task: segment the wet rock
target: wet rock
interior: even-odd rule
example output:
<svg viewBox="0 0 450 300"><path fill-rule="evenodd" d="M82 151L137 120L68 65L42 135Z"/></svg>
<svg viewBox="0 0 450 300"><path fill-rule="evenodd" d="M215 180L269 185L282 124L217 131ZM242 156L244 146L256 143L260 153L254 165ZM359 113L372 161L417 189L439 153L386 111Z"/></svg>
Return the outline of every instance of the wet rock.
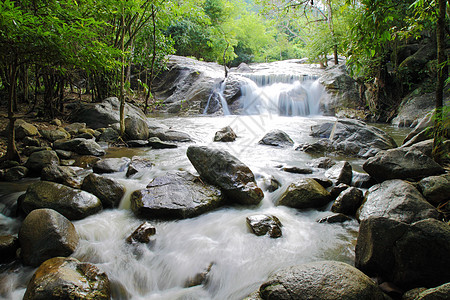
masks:
<svg viewBox="0 0 450 300"><path fill-rule="evenodd" d="M40 151L32 153L25 164L26 167L31 171L35 173L40 174L43 168L47 166L52 164L59 165L60 161L58 156L55 151L49 150L43 150L45 151Z"/></svg>
<svg viewBox="0 0 450 300"><path fill-rule="evenodd" d="M392 179L400 179L421 178L429 176L442 174L445 170L443 168L429 157L419 151L406 148L398 148L380 152L374 157L368 159L363 165L363 169L371 176L381 182L382 181Z"/></svg>
<svg viewBox="0 0 450 300"><path fill-rule="evenodd" d="M190 136L186 133L161 127L154 126L149 129L149 137L156 137L160 139L161 141L170 142L191 142L192 140Z"/></svg>
<svg viewBox="0 0 450 300"><path fill-rule="evenodd" d="M146 170L150 170L154 165L150 159L143 157L133 156L127 170L126 177L130 177L140 172L142 172Z"/></svg>
<svg viewBox="0 0 450 300"><path fill-rule="evenodd" d="M147 244L150 242L150 237L156 234L156 229L152 224L148 222L144 222L126 239L127 243L131 244L135 242Z"/></svg>
<svg viewBox="0 0 450 300"><path fill-rule="evenodd" d="M338 223L343 223L347 221L351 221L353 219L348 216L344 214L340 213L336 213L329 216L322 218L317 221L319 223L331 223L329 224Z"/></svg>
<svg viewBox="0 0 450 300"><path fill-rule="evenodd" d="M214 142L232 142L236 140L237 136L236 134L230 126L226 126L215 133L214 140Z"/></svg>
<svg viewBox="0 0 450 300"><path fill-rule="evenodd" d="M362 299L385 300L383 294L376 284L367 276L357 269L345 263L333 261L319 261L291 267L278 271L262 284L259 290L262 299L319 299L323 300L340 299Z"/></svg>
<svg viewBox="0 0 450 300"><path fill-rule="evenodd" d="M434 288L426 289L425 290L420 292L414 300L448 300L450 297L450 283L445 283L447 284L444 284Z"/></svg>
<svg viewBox="0 0 450 300"><path fill-rule="evenodd" d="M376 180L366 173L362 173L354 171L351 173L353 173L352 177L351 186L357 187L360 188L369 188L374 185L377 184Z"/></svg>
<svg viewBox="0 0 450 300"><path fill-rule="evenodd" d="M7 169L3 175L3 180L6 181L17 181L27 176L29 169L23 166L16 166L8 169Z"/></svg>
<svg viewBox="0 0 450 300"><path fill-rule="evenodd" d="M342 119L335 122L324 123L320 125L311 126L312 133L310 134L315 137L325 138L331 141L331 146L327 147L329 152L336 151L349 155L360 157L369 157L374 155L381 150L385 150L397 147L395 141L387 134L383 131L375 127L367 125L367 124L361 121L346 119Z"/></svg>
<svg viewBox="0 0 450 300"><path fill-rule="evenodd" d="M259 144L274 146L280 147L293 146L294 142L293 141L284 131L278 130L273 130L269 132L259 141Z"/></svg>
<svg viewBox="0 0 450 300"><path fill-rule="evenodd" d="M41 142L37 139L36 138L27 136L27 137L24 138L23 141L22 140L24 146L32 146L39 147L41 146Z"/></svg>
<svg viewBox="0 0 450 300"><path fill-rule="evenodd" d="M450 175L446 174L446 175L426 177L419 182L419 187L422 193L427 200L431 203L436 205L446 201L450 200Z"/></svg>
<svg viewBox="0 0 450 300"><path fill-rule="evenodd" d="M328 169L335 165L337 163L328 157L320 157L322 158L315 159L311 162L311 166L315 168L319 168Z"/></svg>
<svg viewBox="0 0 450 300"><path fill-rule="evenodd" d="M82 155L84 156L79 156L75 157L75 162L72 164L75 166L83 168L89 168L93 167L94 164L100 160L102 159L100 158L95 156L87 155Z"/></svg>
<svg viewBox="0 0 450 300"><path fill-rule="evenodd" d="M417 150L421 152L425 155L431 158L432 158L433 143L433 139L428 139L423 141L415 143L409 146L401 146L401 148L406 148L414 150Z"/></svg>
<svg viewBox="0 0 450 300"><path fill-rule="evenodd" d="M354 187L350 187L339 194L332 206L331 210L336 213L340 213L351 216L355 215L357 210L360 206L363 200L363 192L359 189Z"/></svg>
<svg viewBox="0 0 450 300"><path fill-rule="evenodd" d="M295 149L298 151L302 151L309 154L314 154L325 155L331 152L335 152L335 149L332 142L328 139L322 139L320 140L315 142L311 144L307 143L303 144L301 144Z"/></svg>
<svg viewBox="0 0 450 300"><path fill-rule="evenodd" d="M98 141L109 142L115 142L118 140L119 136L119 132L113 128L106 128L101 134L98 138Z"/></svg>
<svg viewBox="0 0 450 300"><path fill-rule="evenodd" d="M316 181L322 186L326 189L332 186L333 186L333 182L329 179L324 177L310 177Z"/></svg>
<svg viewBox="0 0 450 300"><path fill-rule="evenodd" d="M342 183L350 185L351 183L353 174L351 164L346 161L342 161L344 162L339 162L334 165L325 172L325 175L329 178L334 181L338 184Z"/></svg>
<svg viewBox="0 0 450 300"><path fill-rule="evenodd" d="M425 199L417 189L413 185L401 180L391 180L375 185L369 189L365 201L359 209L357 213L357 218L362 221L372 216L380 216L396 220L401 222L410 223L429 218L439 219L440 215L438 211L429 203Z"/></svg>
<svg viewBox="0 0 450 300"><path fill-rule="evenodd" d="M55 151L60 159L68 159L72 158L72 154L73 155L71 151L59 150L55 150Z"/></svg>
<svg viewBox="0 0 450 300"><path fill-rule="evenodd" d="M22 210L27 214L36 209L43 208L48 208L53 209L60 213L70 220L75 220L82 219L88 216L96 213L102 209L101 201L95 196L87 192L71 188L61 184L45 181L40 181L30 185L27 190L21 206Z"/></svg>
<svg viewBox="0 0 450 300"><path fill-rule="evenodd" d="M90 263L83 263L74 258L55 257L44 262L35 272L28 285L23 300L42 299L69 299L100 300L107 300L111 298L111 289L109 280L106 274Z"/></svg>
<svg viewBox="0 0 450 300"><path fill-rule="evenodd" d="M59 128L55 130L40 130L40 135L41 133L42 137L51 142L62 139L68 139L70 138L70 134L65 130L61 128Z"/></svg>
<svg viewBox="0 0 450 300"><path fill-rule="evenodd" d="M235 157L226 151L205 147L207 146L189 146L187 150L187 155L191 163L204 180L212 184L220 187L231 201L242 204L257 204L263 199L264 195L261 189L257 186L254 175L249 168Z"/></svg>
<svg viewBox="0 0 450 300"><path fill-rule="evenodd" d="M74 188L79 188L83 179L79 176L74 167L64 166L51 165L46 167L42 171L41 176L41 180L45 181L49 181L62 184Z"/></svg>
<svg viewBox="0 0 450 300"><path fill-rule="evenodd" d="M333 199L337 198L341 192L342 192L350 187L349 185L342 183L339 184L335 186L331 189L330 193Z"/></svg>
<svg viewBox="0 0 450 300"><path fill-rule="evenodd" d="M174 174L168 174L164 176L155 178L152 182L150 182L146 189L138 190L131 194L131 209L137 216L152 219L158 218L165 219L181 219L194 217L206 212L213 210L223 204L224 199L220 190L213 186L202 183L197 177L185 172L179 172Z"/></svg>
<svg viewBox="0 0 450 300"><path fill-rule="evenodd" d="M11 235L3 235L1 236L0 237L0 263L6 263L12 260L16 257L16 253L20 246L19 243L18 238Z"/></svg>
<svg viewBox="0 0 450 300"><path fill-rule="evenodd" d="M253 233L258 236L262 236L268 233L271 238L277 238L282 236L282 231L281 229L282 225L278 218L274 216L260 214L258 215L254 215L246 217L246 222L248 226Z"/></svg>
<svg viewBox="0 0 450 300"><path fill-rule="evenodd" d="M289 173L302 174L312 174L313 172L313 170L309 168L291 167L283 167L282 170Z"/></svg>
<svg viewBox="0 0 450 300"><path fill-rule="evenodd" d="M272 193L281 187L281 183L276 179L272 176L273 177L265 178L264 177L263 186L262 188L267 191Z"/></svg>
<svg viewBox="0 0 450 300"><path fill-rule="evenodd" d="M313 179L307 178L296 181L290 184L287 189L282 195L276 204L300 209L315 208L321 207L325 205L331 201L330 193L318 183Z"/></svg>
<svg viewBox="0 0 450 300"><path fill-rule="evenodd" d="M126 157L121 157L123 158L105 158L98 161L93 165L93 171L98 174L109 173L121 172L127 169L131 161L130 159Z"/></svg>
<svg viewBox="0 0 450 300"><path fill-rule="evenodd" d="M45 146L28 146L23 149L22 153L27 156L30 156L32 153L42 151L51 151L52 149L52 148Z"/></svg>
<svg viewBox="0 0 450 300"><path fill-rule="evenodd" d="M410 127L414 123L423 118L427 114L435 108L434 97L435 99L435 93L428 93L420 95L415 95L417 94L413 93L403 99L398 109L397 116L392 120L392 124L399 127Z"/></svg>
<svg viewBox="0 0 450 300"><path fill-rule="evenodd" d="M68 151L72 151L80 155L86 155L101 156L106 153L99 144L97 144L94 140L88 139L78 138L70 140L59 140L54 142L54 148Z"/></svg>
<svg viewBox="0 0 450 300"><path fill-rule="evenodd" d="M128 140L126 143L128 147L134 148L143 147L148 147L149 145L147 140Z"/></svg>
<svg viewBox="0 0 450 300"><path fill-rule="evenodd" d="M15 129L15 136L19 141L27 136L34 136L39 135L39 132L37 128L33 125L23 120L17 120L14 125Z"/></svg>
<svg viewBox="0 0 450 300"><path fill-rule="evenodd" d="M85 133L81 133L74 136L74 138L78 138L89 139L87 140L91 139L95 139L95 136L91 133L87 132L83 132Z"/></svg>
<svg viewBox="0 0 450 300"><path fill-rule="evenodd" d="M185 284L186 289L187 288L201 285L206 284L208 280L208 276L210 272L213 265L213 263L211 263L208 267L204 269L204 271L197 274L193 277L188 279Z"/></svg>
<svg viewBox="0 0 450 300"><path fill-rule="evenodd" d="M371 217L361 222L356 248L355 265L369 275L376 274L404 289L408 289L419 286L432 287L446 283L450 281L450 258L446 254L450 249L450 227L443 222L433 219L421 220L410 225L405 223L381 217Z"/></svg>
<svg viewBox="0 0 450 300"><path fill-rule="evenodd" d="M19 232L19 239L21 247L21 256L25 264L33 266L37 266L49 258L60 256L68 256L72 254L78 245L79 238L74 226L68 219L56 211L51 209L36 209L29 213L23 222Z"/></svg>
<svg viewBox="0 0 450 300"><path fill-rule="evenodd" d="M177 145L172 143L162 141L158 138L156 137L152 137L148 139L148 145L155 149L162 149L175 148L179 147Z"/></svg>
<svg viewBox="0 0 450 300"><path fill-rule="evenodd" d="M74 123L69 124L64 128L68 133L72 135L76 135L80 133L81 130L86 129L86 123L72 122Z"/></svg>
<svg viewBox="0 0 450 300"><path fill-rule="evenodd" d="M114 179L92 173L87 176L84 179L81 186L82 189L98 197L102 203L102 207L118 207L122 198L125 193L125 187L116 180Z"/></svg>
<svg viewBox="0 0 450 300"><path fill-rule="evenodd" d="M125 132L129 140L146 140L149 136L149 130L146 121L139 117L135 116L136 117L129 117L125 119Z"/></svg>

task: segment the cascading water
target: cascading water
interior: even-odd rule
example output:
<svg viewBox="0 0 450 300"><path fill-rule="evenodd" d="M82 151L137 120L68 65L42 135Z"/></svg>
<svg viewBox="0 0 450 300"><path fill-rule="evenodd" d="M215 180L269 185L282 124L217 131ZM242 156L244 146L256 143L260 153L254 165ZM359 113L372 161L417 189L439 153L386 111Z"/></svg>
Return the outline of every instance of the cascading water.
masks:
<svg viewBox="0 0 450 300"><path fill-rule="evenodd" d="M226 85L226 79L225 79L214 86L213 90L210 95L209 97L206 105L203 112L204 115L208 114L209 112L212 108L212 106L214 106L213 111L216 111L219 104L220 102L220 106L222 109L223 115L230 115L230 111L229 110L228 105L224 96L224 92Z"/></svg>

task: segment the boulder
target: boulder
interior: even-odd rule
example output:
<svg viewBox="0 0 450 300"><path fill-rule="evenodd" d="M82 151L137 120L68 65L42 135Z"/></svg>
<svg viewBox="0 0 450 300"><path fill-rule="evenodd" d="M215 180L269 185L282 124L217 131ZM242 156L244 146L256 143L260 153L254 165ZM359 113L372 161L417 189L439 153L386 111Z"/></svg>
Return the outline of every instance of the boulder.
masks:
<svg viewBox="0 0 450 300"><path fill-rule="evenodd" d="M70 138L70 134L65 130L61 128L58 128L54 130L40 130L40 135L41 133L42 137L51 142L62 139L68 139Z"/></svg>
<svg viewBox="0 0 450 300"><path fill-rule="evenodd" d="M106 128L100 135L98 138L98 141L103 142L115 142L118 140L119 136L119 132L113 128Z"/></svg>
<svg viewBox="0 0 450 300"><path fill-rule="evenodd" d="M397 115L392 121L392 125L400 127L409 127L413 124L417 122L425 116L431 111L435 108L435 93L429 93L417 95L416 93L412 93L403 99L398 109Z"/></svg>
<svg viewBox="0 0 450 300"><path fill-rule="evenodd" d="M55 150L55 151L60 159L68 159L72 158L73 154L71 151L61 150Z"/></svg>
<svg viewBox="0 0 450 300"><path fill-rule="evenodd" d="M262 183L262 188L266 191L270 192L271 193L275 191L281 187L281 183L275 178L272 176L268 177L270 178L265 177Z"/></svg>
<svg viewBox="0 0 450 300"><path fill-rule="evenodd" d="M345 184L350 185L352 180L353 173L352 172L352 167L349 162L345 161L342 161L337 163L327 170L326 169L325 176L326 176L330 179L336 182L336 184L344 183Z"/></svg>
<svg viewBox="0 0 450 300"><path fill-rule="evenodd" d="M7 169L3 175L3 180L8 181L17 181L23 178L27 175L29 171L27 167L21 166L17 166Z"/></svg>
<svg viewBox="0 0 450 300"><path fill-rule="evenodd" d="M82 189L98 197L102 203L102 207L118 207L122 198L125 193L125 187L115 179L110 178L92 173L85 177L81 186Z"/></svg>
<svg viewBox="0 0 450 300"><path fill-rule="evenodd" d="M384 217L396 220L400 222L410 223L429 218L439 219L440 215L438 211L429 203L425 199L417 189L412 185L402 180L389 180L371 187L368 191L365 201L359 209L357 213L357 218L362 221L372 216L377 216Z"/></svg>
<svg viewBox="0 0 450 300"><path fill-rule="evenodd" d="M128 167L131 161L130 159L126 157L121 157L123 158L105 158L98 161L93 165L93 172L100 174L107 173L112 173L125 171Z"/></svg>
<svg viewBox="0 0 450 300"><path fill-rule="evenodd" d="M278 130L273 130L269 132L259 141L259 144L281 147L288 146L293 146L294 142L293 141L284 131Z"/></svg>
<svg viewBox="0 0 450 300"><path fill-rule="evenodd" d="M43 208L48 208L56 210L70 220L75 220L82 219L88 216L96 213L102 209L101 201L95 196L87 192L71 188L61 184L45 181L39 181L30 185L27 190L21 206L22 210L27 214L36 209Z"/></svg>
<svg viewBox="0 0 450 300"><path fill-rule="evenodd" d="M404 145L408 143L413 139L417 140L415 141L423 140L423 137L428 136L427 140L428 139L432 139L433 138L431 132L426 128L434 126L434 122L433 118L434 112L430 112L416 124L413 130L407 135L403 141L402 145ZM415 142L411 142L412 145ZM420 137L415 137L418 136Z"/></svg>
<svg viewBox="0 0 450 300"><path fill-rule="evenodd" d="M173 174L170 173L164 176L155 178L152 182L150 182L146 189L138 190L131 194L131 209L137 216L150 219L160 218L163 219L181 219L194 217L214 209L223 204L224 199L221 191L215 187L204 183L197 177L185 172L180 172Z"/></svg>
<svg viewBox="0 0 450 300"><path fill-rule="evenodd" d="M41 180L45 181L49 181L62 184L74 188L80 188L83 178L87 175L83 174L84 169L66 166L49 165L42 170L41 176Z"/></svg>
<svg viewBox="0 0 450 300"><path fill-rule="evenodd" d="M120 121L120 100L116 97L111 97L106 99L100 103L94 103L82 104L82 106L72 117L74 121L86 123L87 127L94 129L102 128L106 128L114 124L118 124ZM125 116L130 117L130 118L135 117L140 119L146 121L146 117L144 113L137 107L129 103L125 103L125 107L124 110Z"/></svg>
<svg viewBox="0 0 450 300"><path fill-rule="evenodd" d="M44 262L36 271L28 284L23 300L42 299L69 299L98 300L106 300L111 299L111 287L107 275L92 264L81 262L74 258L55 257Z"/></svg>
<svg viewBox="0 0 450 300"><path fill-rule="evenodd" d="M352 177L351 186L357 187L360 188L367 189L376 184L377 184L377 181L368 174L366 173L362 173L354 171L351 173L353 173Z"/></svg>
<svg viewBox="0 0 450 300"><path fill-rule="evenodd" d="M426 139L426 140L410 144L409 142L406 144L401 146L401 148L404 148L408 147L410 148L408 149L417 150L421 152L425 155L431 158L432 158L433 143L433 139ZM410 140L413 141L415 140Z"/></svg>
<svg viewBox="0 0 450 300"><path fill-rule="evenodd" d="M450 200L450 175L448 174L438 176L433 176L427 177L419 181L419 187L422 193L427 200L431 203L435 205L445 202Z"/></svg>
<svg viewBox="0 0 450 300"><path fill-rule="evenodd" d="M35 152L44 151L51 151L52 149L52 148L45 146L26 146L22 151L22 152L25 156L29 156Z"/></svg>
<svg viewBox="0 0 450 300"><path fill-rule="evenodd" d="M126 240L128 244L137 243L135 242L148 244L150 241L150 237L156 234L156 228L150 223L146 221L139 226Z"/></svg>
<svg viewBox="0 0 450 300"><path fill-rule="evenodd" d="M27 136L22 141L24 146L31 146L40 147L41 145L41 141L35 137L31 137Z"/></svg>
<svg viewBox="0 0 450 300"><path fill-rule="evenodd" d="M345 190L351 187L347 184L341 183L337 185L336 185L331 189L330 193L333 199L336 199L339 195L340 194Z"/></svg>
<svg viewBox="0 0 450 300"><path fill-rule="evenodd" d="M168 142L161 141L158 137L150 137L148 140L148 145L155 149L162 149L175 148L179 147L177 145L172 143Z"/></svg>
<svg viewBox="0 0 450 300"><path fill-rule="evenodd" d="M336 163L335 161L328 157L323 157L315 159L310 163L311 167L316 168L328 169L335 165Z"/></svg>
<svg viewBox="0 0 450 300"><path fill-rule="evenodd" d="M450 283L445 283L447 284L444 284L434 288L426 289L425 290L420 292L414 300L448 300L450 297Z"/></svg>
<svg viewBox="0 0 450 300"><path fill-rule="evenodd" d="M381 152L380 152L374 157L368 159L363 165L363 169L371 176L380 182L385 180L394 179L418 179L429 176L442 174L445 170L443 168L429 157L425 155L420 151L407 148L397 148Z"/></svg>
<svg viewBox="0 0 450 300"><path fill-rule="evenodd" d="M129 117L125 119L125 132L129 140L146 140L149 136L149 131L148 126L145 120L139 117L135 116L133 117Z"/></svg>
<svg viewBox="0 0 450 300"><path fill-rule="evenodd" d="M317 125L311 127L311 135L315 137L327 139L331 142L331 145L327 147L327 152L337 152L352 156L361 157L369 157L374 155L381 150L385 150L397 147L396 143L390 136L380 129L368 125L361 121L346 119L342 119L335 122L329 122Z"/></svg>
<svg viewBox="0 0 450 300"><path fill-rule="evenodd" d="M86 155L101 156L105 154L105 150L103 150L101 146L91 139L76 138L69 140L59 140L54 142L54 148L74 152L80 155Z"/></svg>
<svg viewBox="0 0 450 300"><path fill-rule="evenodd" d="M246 222L248 226L253 233L258 236L262 236L268 233L271 238L277 238L282 236L282 231L281 229L282 225L278 218L274 216L264 215L263 213L258 215L254 215L246 217Z"/></svg>
<svg viewBox="0 0 450 300"><path fill-rule="evenodd" d="M170 142L191 142L192 140L190 136L186 133L174 130L173 130L154 124L150 126L149 131L149 137L156 137L160 139L161 141Z"/></svg>
<svg viewBox="0 0 450 300"><path fill-rule="evenodd" d="M81 130L86 129L86 123L74 122L70 124L69 124L64 128L68 133L72 135L76 135L82 132L81 131Z"/></svg>
<svg viewBox="0 0 450 300"><path fill-rule="evenodd" d="M383 294L376 284L372 280L359 270L345 263L334 261L319 261L291 267L278 271L273 275L264 283L260 287L259 292L262 299L280 300L289 299L307 300L311 299L332 300L338 299L347 300L362 299L383 300L385 299Z"/></svg>
<svg viewBox="0 0 450 300"><path fill-rule="evenodd" d="M20 246L19 243L18 238L11 235L1 235L0 238L0 262L1 264L6 263L12 260L16 257L16 253Z"/></svg>
<svg viewBox="0 0 450 300"><path fill-rule="evenodd" d="M39 132L37 128L33 125L23 120L17 120L14 125L15 131L15 137L19 140L23 139L28 136L34 136L39 135Z"/></svg>
<svg viewBox="0 0 450 300"><path fill-rule="evenodd" d="M126 141L127 147L135 148L144 147L148 147L149 145L148 141L146 140L128 140Z"/></svg>
<svg viewBox="0 0 450 300"><path fill-rule="evenodd" d="M327 155L336 151L335 147L333 144L333 142L328 139L321 139L317 141L312 143L313 144L307 143L301 144L295 149L298 151L302 151L309 154L318 155Z"/></svg>
<svg viewBox="0 0 450 300"><path fill-rule="evenodd" d="M21 256L24 263L33 266L38 266L43 262L50 258L60 256L68 256L72 254L78 245L79 238L74 226L66 217L52 209L36 209L29 213L23 222L19 232L19 239L21 247Z"/></svg>
<svg viewBox="0 0 450 300"><path fill-rule="evenodd" d="M351 216L355 215L357 210L360 206L363 200L363 192L359 189L354 187L350 187L339 194L332 206L331 210L336 213L340 213Z"/></svg>
<svg viewBox="0 0 450 300"><path fill-rule="evenodd" d="M31 171L37 174L40 174L43 168L49 165L56 164L54 165L59 165L60 161L58 156L55 151L51 150L42 150L44 151L33 152L30 156L25 164L26 167Z"/></svg>
<svg viewBox="0 0 450 300"><path fill-rule="evenodd" d="M133 156L129 165L126 173L126 177L130 177L140 172L142 172L146 170L150 170L154 165L150 159L145 157Z"/></svg>
<svg viewBox="0 0 450 300"><path fill-rule="evenodd" d="M254 175L248 167L227 151L215 149L204 146L188 146L187 153L188 158L201 177L206 181L221 188L225 193L229 200L242 204L258 204L263 199L264 195L261 189L257 186Z"/></svg>
<svg viewBox="0 0 450 300"><path fill-rule="evenodd" d="M276 203L276 205L281 205L300 209L317 208L321 207L325 205L331 201L330 193L324 188L315 180L310 178L302 179L297 181L290 184L280 198Z"/></svg>
<svg viewBox="0 0 450 300"><path fill-rule="evenodd" d="M207 284L207 283L209 279L209 274L213 265L213 263L210 264L210 265L201 272L198 273L194 276L187 279L184 286L187 288L202 285Z"/></svg>
<svg viewBox="0 0 450 300"><path fill-rule="evenodd" d="M236 134L230 126L226 126L215 133L214 140L214 142L232 142L236 140L237 136Z"/></svg>
<svg viewBox="0 0 450 300"><path fill-rule="evenodd" d="M312 174L313 172L314 171L310 168L292 167L283 167L282 170L289 173L302 174Z"/></svg>
<svg viewBox="0 0 450 300"><path fill-rule="evenodd" d="M336 213L329 216L327 216L318 220L317 222L320 223L328 223L332 224L337 223L343 223L347 221L351 221L353 219L348 216L341 213Z"/></svg>

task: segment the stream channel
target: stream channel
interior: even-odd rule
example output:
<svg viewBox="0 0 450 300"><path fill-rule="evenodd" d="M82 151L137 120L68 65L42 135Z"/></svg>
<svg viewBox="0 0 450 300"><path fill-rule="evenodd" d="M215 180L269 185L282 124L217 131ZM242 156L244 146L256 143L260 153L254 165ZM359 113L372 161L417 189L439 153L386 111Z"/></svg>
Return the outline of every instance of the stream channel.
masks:
<svg viewBox="0 0 450 300"><path fill-rule="evenodd" d="M186 155L186 148L193 143L179 143L177 149L123 148L108 148L106 157L131 157L136 155L150 158L156 166L144 173L139 173L127 180L124 172L105 175L115 178L125 185L127 190L118 209L107 209L95 215L73 222L80 237L80 244L72 256L82 261L91 262L107 273L112 285L114 299L241 299L253 292L275 271L288 266L319 260L336 260L353 264L358 224L356 220L340 224L321 224L316 220L331 214L328 207L321 210L299 210L273 204L291 182L299 178L323 175L324 169L315 169L311 176L282 172L280 166L307 167L314 157L295 149L297 144L315 141L310 135L310 126L327 121L334 121L335 117L313 116L281 116L267 110L262 114L215 116L201 115L194 117L166 117L153 119L173 129L188 133L196 143L220 148L228 151L250 167L255 175L258 184L263 190L269 179L274 176L283 186L274 192L264 191L265 197L258 206L227 206L191 219L172 221L150 220L156 228L156 234L150 244L129 245L124 240L144 221L134 216L130 209L129 195L135 190L144 188L155 177L182 170L197 174ZM15 204L18 197L35 178L13 183L0 182L0 234L17 234L21 220L14 217ZM0 266L0 299L22 299L27 284L35 269L16 263ZM255 236L246 225L246 217L255 214L268 214L277 216L283 225L281 238L273 239L268 236ZM274 128L285 131L296 143L295 147L279 148L257 144L263 135ZM231 126L238 136L237 141L230 143L213 143L214 133L225 126ZM207 284L186 288L186 281L210 267ZM405 130L388 126L383 128L399 141L405 136ZM340 157L332 157L337 160L347 160L352 164L353 170L361 172L363 160Z"/></svg>

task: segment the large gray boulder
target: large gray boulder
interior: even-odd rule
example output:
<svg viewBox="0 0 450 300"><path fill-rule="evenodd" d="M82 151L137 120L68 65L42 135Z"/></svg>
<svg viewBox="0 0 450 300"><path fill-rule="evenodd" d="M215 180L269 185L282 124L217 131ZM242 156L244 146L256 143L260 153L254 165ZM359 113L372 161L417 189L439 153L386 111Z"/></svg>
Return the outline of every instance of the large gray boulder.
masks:
<svg viewBox="0 0 450 300"><path fill-rule="evenodd" d="M99 174L108 173L112 173L125 171L128 167L131 161L132 160L126 157L121 157L123 158L105 158L98 161L93 165L93 170L94 172Z"/></svg>
<svg viewBox="0 0 450 300"><path fill-rule="evenodd" d="M192 175L186 172L179 172L174 174L168 174L164 176L156 178L148 184L146 189L138 190L132 193L131 198L131 209L137 216L152 219L158 218L163 219L181 219L194 217L214 209L223 204L224 199L221 191L215 187L201 182L198 177Z"/></svg>
<svg viewBox="0 0 450 300"><path fill-rule="evenodd" d="M290 138L288 134L283 131L279 130L273 130L265 134L265 135L259 142L259 144L281 147L288 146L293 146L294 144L293 140Z"/></svg>
<svg viewBox="0 0 450 300"><path fill-rule="evenodd" d="M426 289L418 293L418 294L414 300L448 300L450 297L450 283L445 283L447 284L444 284L434 288Z"/></svg>
<svg viewBox="0 0 450 300"><path fill-rule="evenodd" d="M74 226L68 219L56 211L51 209L37 209L28 214L23 222L19 232L19 240L21 247L21 256L24 263L33 266L37 266L49 258L60 256L68 256L72 254L78 245L79 238Z"/></svg>
<svg viewBox="0 0 450 300"><path fill-rule="evenodd" d="M25 164L26 167L31 171L37 174L40 174L43 168L49 165L59 165L60 161L58 156L56 152L52 150L42 150L44 151L33 152L30 156Z"/></svg>
<svg viewBox="0 0 450 300"><path fill-rule="evenodd" d="M369 275L376 275L405 289L410 289L416 287L434 287L450 281L450 258L448 254L450 250L450 228L446 223L433 219L428 219L409 224L382 217L371 217L361 222L355 253L355 265Z"/></svg>
<svg viewBox="0 0 450 300"><path fill-rule="evenodd" d="M101 201L95 196L87 192L71 188L61 184L44 181L40 181L30 185L25 194L21 207L24 212L28 214L36 209L43 208L48 208L56 210L70 220L75 220L82 219L98 212L102 209Z"/></svg>
<svg viewBox="0 0 450 300"><path fill-rule="evenodd" d="M214 142L232 142L236 140L237 136L236 134L230 126L226 126L215 133L214 140Z"/></svg>
<svg viewBox="0 0 450 300"><path fill-rule="evenodd" d="M46 129L40 130L40 134L47 140L51 142L62 139L68 139L70 138L70 134L65 130L62 128L58 128L54 130L44 130Z"/></svg>
<svg viewBox="0 0 450 300"><path fill-rule="evenodd" d="M393 219L401 222L410 223L429 218L439 219L440 215L438 211L430 204L414 186L402 180L389 180L371 187L368 191L365 201L359 209L357 213L357 218L362 221L372 216L378 216Z"/></svg>
<svg viewBox="0 0 450 300"><path fill-rule="evenodd" d="M45 181L49 181L62 184L74 188L80 188L82 182L84 177L88 175L86 170L81 168L67 166L49 165L42 170L41 175L41 180Z"/></svg>
<svg viewBox="0 0 450 300"><path fill-rule="evenodd" d="M136 116L131 116L133 117L127 117L125 120L125 132L129 140L146 140L149 136L149 129L146 120Z"/></svg>
<svg viewBox="0 0 450 300"><path fill-rule="evenodd" d="M71 151L81 155L86 155L101 156L106 153L101 146L91 139L77 138L69 140L59 140L54 142L54 148L62 150Z"/></svg>
<svg viewBox="0 0 450 300"><path fill-rule="evenodd" d="M416 123L427 115L431 111L435 108L435 93L428 93L419 95L412 93L403 99L398 109L397 116L392 120L392 124L399 127L409 127Z"/></svg>
<svg viewBox="0 0 450 300"><path fill-rule="evenodd" d="M230 201L242 204L258 204L263 199L264 195L261 189L257 186L254 175L248 167L235 157L226 151L202 146L189 146L187 150L187 156L201 177L206 181L221 188L225 193Z"/></svg>
<svg viewBox="0 0 450 300"><path fill-rule="evenodd" d="M81 186L82 189L98 197L102 203L102 207L118 207L122 198L125 193L125 187L115 179L114 179L92 173L85 177Z"/></svg>
<svg viewBox="0 0 450 300"><path fill-rule="evenodd" d="M429 157L417 150L406 148L398 148L380 152L375 156L368 159L363 165L363 169L370 175L379 181L382 181L392 179L415 179L429 176L442 174L445 170L443 168Z"/></svg>
<svg viewBox="0 0 450 300"><path fill-rule="evenodd" d="M331 143L328 147L328 152L337 152L359 157L371 157L381 150L385 150L397 147L396 143L390 136L380 129L368 125L361 121L346 119L341 119L334 122L329 122L317 125L311 127L311 135L314 137L329 139Z"/></svg>
<svg viewBox="0 0 450 300"><path fill-rule="evenodd" d="M422 193L427 200L431 203L436 205L446 201L450 200L450 175L448 174L438 176L433 176L427 177L419 181L419 187Z"/></svg>
<svg viewBox="0 0 450 300"><path fill-rule="evenodd" d="M321 207L325 205L331 201L331 196L329 192L321 185L313 179L309 178L305 178L292 183L287 187L286 191L282 194L280 198L276 203L276 205L281 205L300 209L317 208Z"/></svg>
<svg viewBox="0 0 450 300"><path fill-rule="evenodd" d="M339 194L332 206L330 210L336 213L341 213L347 215L354 216L357 210L360 206L363 200L363 192L359 189L354 187L350 187Z"/></svg>
<svg viewBox="0 0 450 300"><path fill-rule="evenodd" d="M34 125L20 119L15 122L14 126L15 130L15 137L19 140L23 139L28 136L34 136L39 135L39 131L38 130Z"/></svg>
<svg viewBox="0 0 450 300"><path fill-rule="evenodd" d="M28 300L46 299L53 300L60 299L107 300L111 298L111 289L110 282L107 275L92 264L81 262L74 258L55 257L46 261L36 270L29 283L23 299Z"/></svg>
<svg viewBox="0 0 450 300"><path fill-rule="evenodd" d="M319 261L296 266L281 270L274 274L264 283L260 286L259 293L261 299L280 300L290 299L305 300L315 299L328 300L333 300L337 299L348 300L362 299L381 300L385 299L383 294L376 284L372 280L359 270L345 263L334 261Z"/></svg>
<svg viewBox="0 0 450 300"><path fill-rule="evenodd" d="M279 219L275 216L262 214L252 215L246 218L246 222L248 226L253 233L258 236L262 236L268 233L271 238L277 238L282 236L282 228L281 230L282 225Z"/></svg>

